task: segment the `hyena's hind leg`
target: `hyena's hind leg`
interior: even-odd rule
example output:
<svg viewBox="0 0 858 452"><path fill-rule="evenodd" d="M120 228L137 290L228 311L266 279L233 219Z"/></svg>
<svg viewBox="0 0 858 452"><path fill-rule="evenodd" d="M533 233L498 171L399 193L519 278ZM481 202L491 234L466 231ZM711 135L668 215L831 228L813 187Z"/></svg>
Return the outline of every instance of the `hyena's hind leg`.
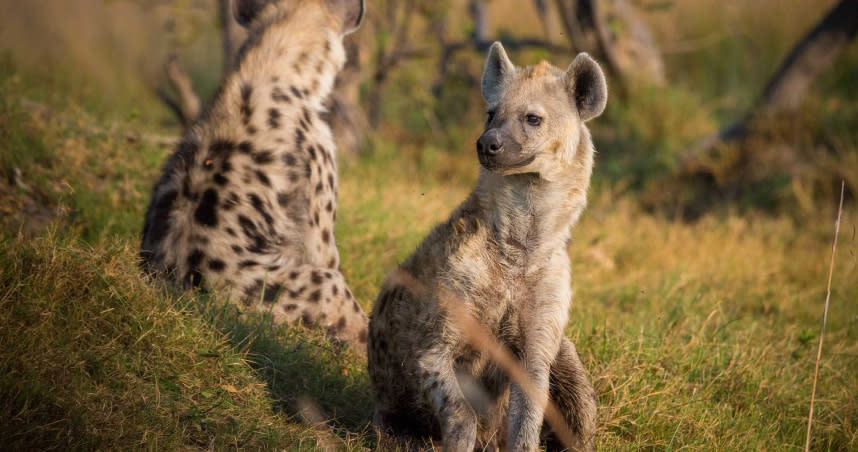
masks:
<svg viewBox="0 0 858 452"><path fill-rule="evenodd" d="M338 270L303 265L296 267L284 268L267 272L261 280L257 279L252 286L244 291L247 301L255 301L260 310L270 311L275 322L293 324L302 323L307 326L319 325L332 337L338 340L350 343L353 349L362 354L366 353L368 318L355 299L347 285L343 276Z"/></svg>
<svg viewBox="0 0 858 452"><path fill-rule="evenodd" d="M594 437L596 432L598 400L594 389L587 376L586 371L578 355L574 345L568 338L563 338L560 349L555 360L550 369L550 399L554 402L564 418L573 435L573 450L580 451L594 451ZM549 433L546 439L546 450L565 450L562 444L546 425L542 430Z"/></svg>

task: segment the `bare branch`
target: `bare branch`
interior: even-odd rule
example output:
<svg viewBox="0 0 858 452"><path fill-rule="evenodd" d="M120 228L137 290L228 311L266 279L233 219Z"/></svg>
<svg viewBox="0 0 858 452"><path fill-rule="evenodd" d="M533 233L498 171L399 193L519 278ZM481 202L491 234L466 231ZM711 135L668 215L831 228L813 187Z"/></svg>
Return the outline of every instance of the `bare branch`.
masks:
<svg viewBox="0 0 858 452"><path fill-rule="evenodd" d="M200 100L194 89L190 79L179 66L177 54L173 53L168 58L164 67L168 80L179 96L178 103L179 111L181 112L180 119L184 126L190 125L196 118L200 111Z"/></svg>

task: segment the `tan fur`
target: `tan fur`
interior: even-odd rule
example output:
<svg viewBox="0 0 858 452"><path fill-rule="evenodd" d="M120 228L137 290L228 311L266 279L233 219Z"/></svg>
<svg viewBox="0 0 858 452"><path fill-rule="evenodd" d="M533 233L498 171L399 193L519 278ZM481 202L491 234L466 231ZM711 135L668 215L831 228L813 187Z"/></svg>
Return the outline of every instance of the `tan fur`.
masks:
<svg viewBox="0 0 858 452"><path fill-rule="evenodd" d="M566 251L572 227L583 211L593 165L594 151L589 133L569 92L573 70L595 70L594 74L604 77L587 57L565 73L544 63L534 67L512 69L501 48L502 58L495 61L490 53L483 85L493 116L488 122L486 134L497 133L505 136L504 153L515 153L514 158L530 163L495 166L486 159L474 191L446 222L436 227L399 269L418 282L419 288L402 283L402 278L390 278L384 283L371 315L368 351L370 377L376 400L375 423L381 431L400 439L428 437L441 439L445 451L466 451L493 445L528 451L538 448L544 406L549 395L555 400L576 438L578 450L593 450L597 400L573 344L563 337L572 295L569 258ZM453 294L452 298L518 356L544 398L530 401L481 351L468 346L457 324L446 314L442 294ZM540 126L524 126L527 115L538 111L543 120Z"/></svg>
<svg viewBox="0 0 858 452"><path fill-rule="evenodd" d="M345 61L340 24L323 0L270 1L250 26L250 35L232 72L228 74L210 107L184 136L180 145L165 167L161 179L155 186L144 229L141 254L145 271L183 287L198 287L226 292L241 308L269 311L276 322L319 324L333 336L352 342L359 351L365 349L367 319L338 270L339 258L333 234L336 211L336 165L334 145L329 128L320 116L324 111L323 103Z"/></svg>

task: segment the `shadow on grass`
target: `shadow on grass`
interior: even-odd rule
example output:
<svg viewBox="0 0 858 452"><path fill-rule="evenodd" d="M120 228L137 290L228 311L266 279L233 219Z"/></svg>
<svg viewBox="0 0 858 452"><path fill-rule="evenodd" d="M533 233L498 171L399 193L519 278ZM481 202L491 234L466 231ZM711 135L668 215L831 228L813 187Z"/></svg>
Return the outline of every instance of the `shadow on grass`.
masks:
<svg viewBox="0 0 858 452"><path fill-rule="evenodd" d="M236 307L212 296L197 295L196 308L219 330L223 332L230 343L241 352L246 353L248 363L266 383L278 410L294 420L308 422L307 416L300 413L309 406L319 411L315 416L320 415L338 436L351 443L357 438L359 442L372 441L372 435L366 435L371 431L372 401L365 359L331 342L319 331L286 325L275 325L268 314L241 314Z"/></svg>

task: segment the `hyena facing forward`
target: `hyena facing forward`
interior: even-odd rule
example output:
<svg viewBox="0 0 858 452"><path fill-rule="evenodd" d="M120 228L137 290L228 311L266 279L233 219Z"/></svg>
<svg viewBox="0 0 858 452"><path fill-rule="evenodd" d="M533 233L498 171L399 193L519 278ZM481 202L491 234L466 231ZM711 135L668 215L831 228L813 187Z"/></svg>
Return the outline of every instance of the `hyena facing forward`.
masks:
<svg viewBox="0 0 858 452"><path fill-rule="evenodd" d="M339 258L333 235L337 188L334 146L329 128L320 117L327 96L346 58L341 38L358 27L364 12L363 0L234 0L234 13L239 22L249 29L249 36L231 73L227 75L210 108L184 136L154 189L143 232L141 255L144 270L179 286L222 290L246 309L270 310L276 322L299 322L323 325L332 336L351 342L358 351L365 350L367 319L338 270Z"/></svg>
<svg viewBox="0 0 858 452"><path fill-rule="evenodd" d="M498 42L491 47L483 75L482 90L489 107L486 129L476 145L482 168L475 190L444 224L438 225L398 270L409 278L390 277L384 284L371 314L368 350L370 376L376 399L375 424L383 431L398 437L441 437L445 451L464 451L505 441L509 450L533 450L538 447L546 400L551 396L574 435L578 450L593 450L597 399L573 344L563 336L571 300L570 264L567 250L571 230L584 208L592 169L594 149L585 122L602 113L608 91L601 68L586 54L579 54L564 73L544 62L532 67L515 68ZM479 350L470 347L446 303L455 303L479 321L519 358L542 398L532 401ZM482 388L480 397L471 397L475 385Z"/></svg>

